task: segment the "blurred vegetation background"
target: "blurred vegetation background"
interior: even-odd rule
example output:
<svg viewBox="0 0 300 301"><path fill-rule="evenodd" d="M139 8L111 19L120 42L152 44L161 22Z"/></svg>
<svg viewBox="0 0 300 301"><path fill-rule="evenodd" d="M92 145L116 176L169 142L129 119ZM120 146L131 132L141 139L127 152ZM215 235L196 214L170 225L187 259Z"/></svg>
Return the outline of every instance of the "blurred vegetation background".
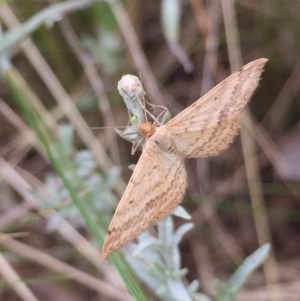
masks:
<svg viewBox="0 0 300 301"><path fill-rule="evenodd" d="M147 300L143 295L159 300L152 291L142 289L121 255L116 255L111 263L103 260L99 251L111 217L131 174L128 164L136 163L140 153L130 156L131 144L117 136L113 127L128 125L128 113L116 86L123 74L133 74L141 77L149 102L168 107L173 116L191 104L236 70L251 61L260 58L269 58L258 89L243 115L240 134L226 151L216 157L188 161L189 187L182 205L191 214L194 227L180 242L182 265L188 268L187 281L200 280L200 291L214 299L216 295L214 278L226 281L247 256L267 242L272 245L272 251L262 268L254 273L236 300L300 300L300 121L299 117L300 73L300 2L296 0L267 0L257 1L235 0L104 1L82 0L64 1L1 0L0 17L3 32L0 45L2 80L0 86L0 192L0 223L1 231L0 250L1 300ZM92 130L93 126L105 129ZM129 295L124 283L133 295ZM120 272L122 281L114 267ZM78 206L72 206L72 199Z"/></svg>

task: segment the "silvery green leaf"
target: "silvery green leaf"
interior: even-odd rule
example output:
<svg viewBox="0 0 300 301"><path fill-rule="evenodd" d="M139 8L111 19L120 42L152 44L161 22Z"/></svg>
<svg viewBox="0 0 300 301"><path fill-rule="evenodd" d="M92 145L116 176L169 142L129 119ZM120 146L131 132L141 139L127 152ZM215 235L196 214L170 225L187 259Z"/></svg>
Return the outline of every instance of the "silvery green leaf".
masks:
<svg viewBox="0 0 300 301"><path fill-rule="evenodd" d="M178 246L174 248L173 249L172 255L173 263L173 267L178 270L180 269L181 265L181 256L180 251L178 247Z"/></svg>
<svg viewBox="0 0 300 301"><path fill-rule="evenodd" d="M174 215L187 220L191 219L191 217L189 213L181 206L179 206L171 213Z"/></svg>
<svg viewBox="0 0 300 301"><path fill-rule="evenodd" d="M188 274L188 269L186 268L181 269L167 270L166 269L165 274L170 278L179 280L178 279Z"/></svg>
<svg viewBox="0 0 300 301"><path fill-rule="evenodd" d="M218 295L217 300L222 301L229 301L234 300L236 296L240 290L254 270L260 266L270 252L271 248L270 244L265 244L249 256L248 256L231 277L225 287L222 287L219 283L217 288L218 290Z"/></svg>
<svg viewBox="0 0 300 301"><path fill-rule="evenodd" d="M167 108L163 116L163 118L161 123L162 125L166 124L170 119L171 121L171 114L169 110Z"/></svg>
<svg viewBox="0 0 300 301"><path fill-rule="evenodd" d="M145 249L150 246L158 245L158 241L157 238L153 237L148 237L147 239L143 239L137 246L137 247L133 253L132 255L135 256L139 255L141 251L142 252Z"/></svg>
<svg viewBox="0 0 300 301"><path fill-rule="evenodd" d="M133 172L136 166L136 164L132 164L127 167L132 170Z"/></svg>
<svg viewBox="0 0 300 301"><path fill-rule="evenodd" d="M170 294L167 287L164 283L164 277L161 272L158 271L158 269L155 269L156 272L153 272L153 267L150 272L149 266L145 263L148 259L146 256L144 258L147 260L139 260L135 257L130 256L126 256L126 258L129 263L131 267L134 271L139 277L144 282L164 300L167 301L173 301L173 299L169 297L171 295Z"/></svg>
<svg viewBox="0 0 300 301"><path fill-rule="evenodd" d="M139 242L143 242L142 241L151 237L154 237L147 231L142 232L138 237L137 239Z"/></svg>
<svg viewBox="0 0 300 301"><path fill-rule="evenodd" d="M97 39L91 37L86 35L81 38L81 42L82 44L89 54L90 58L100 66L104 73L113 74L117 71L116 70L122 66L123 61L122 52L124 48L121 40L119 36L115 33L108 31L102 28L98 32Z"/></svg>
<svg viewBox="0 0 300 301"><path fill-rule="evenodd" d="M182 300L192 300L188 291L183 284L182 277L187 274L188 270L180 268L180 254L179 249L177 246L179 240L191 227L190 223L178 229L178 232L174 232L174 224L171 216L169 216L158 223L158 239L154 238L146 232L142 233L138 238L140 246L139 248L137 257L128 256L129 258L130 265L134 264L133 268L142 279L164 300L168 301L181 300L173 296L174 286L178 291L183 298ZM155 248L150 247L155 244ZM194 287L196 286L197 282L195 282ZM189 295L188 299L184 298ZM191 289L196 290L192 286Z"/></svg>
<svg viewBox="0 0 300 301"><path fill-rule="evenodd" d="M59 192L60 199L64 200L65 199L69 198L70 196L69 192L64 186Z"/></svg>
<svg viewBox="0 0 300 301"><path fill-rule="evenodd" d="M233 275L232 275L227 284L227 287L241 287L246 281L253 271L259 267L263 262L271 250L271 248L270 244L265 244L254 252L254 253L247 257Z"/></svg>
<svg viewBox="0 0 300 301"><path fill-rule="evenodd" d="M92 153L88 150L83 150L79 151L74 157L74 161L75 159L76 164L81 164L83 162L93 162L95 167L96 166L97 166L94 160Z"/></svg>
<svg viewBox="0 0 300 301"><path fill-rule="evenodd" d="M180 45L178 41L179 33L180 22L181 12L181 2L178 0L163 0L161 3L161 20L163 32L166 39L168 43L169 47L172 52L179 60L182 64L186 72L189 73L193 72L194 68L193 64L184 50Z"/></svg>
<svg viewBox="0 0 300 301"><path fill-rule="evenodd" d="M194 227L193 223L186 223L179 227L173 236L173 242L174 246L177 246L181 240L184 235Z"/></svg>
<svg viewBox="0 0 300 301"><path fill-rule="evenodd" d="M94 186L100 184L104 184L102 179L99 174L91 174L86 180L85 182L87 186ZM102 189L100 190L105 190L101 187Z"/></svg>
<svg viewBox="0 0 300 301"><path fill-rule="evenodd" d="M155 270L157 268L156 264L161 260L158 250L160 248L160 244L159 240L155 237L151 235L150 235L148 231L145 231L139 235L137 239L139 243L131 243L127 245L127 249L130 249L129 253L134 255L137 261L140 259L145 263L147 260L147 265L149 269L148 273L152 273L149 271L151 270L150 266L155 266ZM140 248L143 248L143 250L139 251ZM143 259L147 259L146 261ZM150 245L147 244L149 243ZM146 246L143 245L145 244Z"/></svg>
<svg viewBox="0 0 300 301"><path fill-rule="evenodd" d="M47 225L46 226L46 231L50 233L55 232L61 220L61 217L59 213L55 213L53 214L52 214L48 221Z"/></svg>
<svg viewBox="0 0 300 301"><path fill-rule="evenodd" d="M201 293L195 293L191 295L193 296L192 297L194 301L212 301L209 297Z"/></svg>
<svg viewBox="0 0 300 301"><path fill-rule="evenodd" d="M50 174L46 176L45 183L48 189L49 193L52 193L57 191L58 181L60 182L60 180L56 178L56 180L53 176L53 175Z"/></svg>
<svg viewBox="0 0 300 301"><path fill-rule="evenodd" d="M98 35L99 39L98 40L98 45L93 50L95 54L96 54L101 65L101 69L104 69L106 73L110 74L114 74L122 65L123 61L122 57L122 50L124 50L123 44L121 39L119 35L115 32L107 31L102 29Z"/></svg>
<svg viewBox="0 0 300 301"><path fill-rule="evenodd" d="M174 296L175 300L182 301L192 301L191 297L189 295L186 290L181 281L181 279L176 279L168 278L167 280L167 284L172 295Z"/></svg>
<svg viewBox="0 0 300 301"><path fill-rule="evenodd" d="M168 246L171 244L174 227L174 225L173 221L170 216L167 216L165 219L157 223L158 229L158 234L159 240L163 242L164 244Z"/></svg>
<svg viewBox="0 0 300 301"><path fill-rule="evenodd" d="M141 140L142 138L139 134L139 129L136 124L131 126L128 126L125 130L121 130L117 128L115 128L115 132L122 138L132 143L135 143Z"/></svg>
<svg viewBox="0 0 300 301"><path fill-rule="evenodd" d="M181 8L181 4L179 0L163 0L161 3L161 17L162 27L164 34L167 38L167 39L174 40L178 40L180 23Z"/></svg>
<svg viewBox="0 0 300 301"><path fill-rule="evenodd" d="M88 177L90 175L92 168L91 164L90 166L88 161L87 163L86 161L87 164L82 164L82 165L77 167L77 172L79 177L84 178Z"/></svg>
<svg viewBox="0 0 300 301"><path fill-rule="evenodd" d="M198 280L194 280L188 285L187 290L190 295L196 292L199 288L200 283L199 282Z"/></svg>
<svg viewBox="0 0 300 301"><path fill-rule="evenodd" d="M168 287L164 284L163 284L158 288L160 289L156 290L156 294L164 301L178 301L178 299L176 298L174 298L173 294L170 292Z"/></svg>
<svg viewBox="0 0 300 301"><path fill-rule="evenodd" d="M163 296L165 294L169 292L167 286L163 284L161 285L157 288L156 292L159 296Z"/></svg>
<svg viewBox="0 0 300 301"><path fill-rule="evenodd" d="M121 169L118 167L112 167L110 170L110 171L107 177L107 183L110 188L114 187L116 181L119 177L121 172Z"/></svg>

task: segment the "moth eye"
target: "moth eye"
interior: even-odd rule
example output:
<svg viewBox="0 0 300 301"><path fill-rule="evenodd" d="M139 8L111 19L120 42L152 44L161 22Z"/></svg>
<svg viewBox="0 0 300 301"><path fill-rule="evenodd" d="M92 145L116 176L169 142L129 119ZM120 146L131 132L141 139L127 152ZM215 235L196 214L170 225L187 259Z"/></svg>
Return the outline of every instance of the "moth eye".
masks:
<svg viewBox="0 0 300 301"><path fill-rule="evenodd" d="M157 140L155 140L155 143L158 145L161 143Z"/></svg>

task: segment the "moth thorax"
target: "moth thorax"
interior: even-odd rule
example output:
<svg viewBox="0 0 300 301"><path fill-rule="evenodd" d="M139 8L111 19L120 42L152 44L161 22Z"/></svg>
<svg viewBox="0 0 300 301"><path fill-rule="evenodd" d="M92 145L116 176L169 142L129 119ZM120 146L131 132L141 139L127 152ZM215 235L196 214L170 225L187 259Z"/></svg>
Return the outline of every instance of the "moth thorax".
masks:
<svg viewBox="0 0 300 301"><path fill-rule="evenodd" d="M139 126L140 135L146 138L150 138L155 133L156 129L156 128L151 122L148 122L144 123L140 123Z"/></svg>

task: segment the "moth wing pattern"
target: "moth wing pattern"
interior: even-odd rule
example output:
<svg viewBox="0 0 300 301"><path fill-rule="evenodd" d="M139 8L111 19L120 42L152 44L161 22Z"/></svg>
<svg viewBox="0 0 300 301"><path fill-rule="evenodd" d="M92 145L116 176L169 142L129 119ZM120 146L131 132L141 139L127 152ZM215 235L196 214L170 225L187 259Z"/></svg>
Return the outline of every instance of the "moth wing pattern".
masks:
<svg viewBox="0 0 300 301"><path fill-rule="evenodd" d="M267 59L258 59L246 65L234 73L223 81L193 104L173 118L165 125L169 130L172 135L174 143L179 151L184 157L189 158L202 157L215 155L229 146L236 134L239 127L239 121L242 109L245 107L259 83L260 76Z"/></svg>
<svg viewBox="0 0 300 301"><path fill-rule="evenodd" d="M131 241L147 228L173 211L181 201L186 190L186 173L183 159L176 154L164 152L154 143L152 137L147 142L144 150L136 166L125 191L113 217L106 237L102 251L103 258L105 258Z"/></svg>

